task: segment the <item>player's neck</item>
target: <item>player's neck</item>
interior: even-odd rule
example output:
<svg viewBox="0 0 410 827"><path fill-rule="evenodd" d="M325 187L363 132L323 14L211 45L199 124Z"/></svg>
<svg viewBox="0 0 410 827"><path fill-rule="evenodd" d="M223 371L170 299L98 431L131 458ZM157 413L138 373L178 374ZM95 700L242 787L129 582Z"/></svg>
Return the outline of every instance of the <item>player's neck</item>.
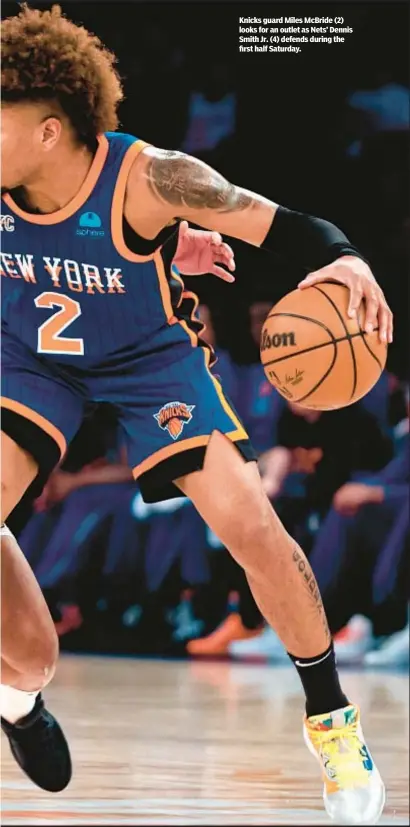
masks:
<svg viewBox="0 0 410 827"><path fill-rule="evenodd" d="M61 148L52 158L48 159L43 168L35 173L31 179L22 188L24 199L28 209L45 214L56 212L69 204L79 191L87 176L93 161L94 154L90 148L86 146L73 147L68 145Z"/></svg>

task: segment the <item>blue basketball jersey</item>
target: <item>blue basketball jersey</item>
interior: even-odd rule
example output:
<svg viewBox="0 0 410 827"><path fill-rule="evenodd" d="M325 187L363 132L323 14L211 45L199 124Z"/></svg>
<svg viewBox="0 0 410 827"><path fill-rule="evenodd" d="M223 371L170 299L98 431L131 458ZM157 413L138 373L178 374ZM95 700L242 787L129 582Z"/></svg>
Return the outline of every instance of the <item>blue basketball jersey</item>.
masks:
<svg viewBox="0 0 410 827"><path fill-rule="evenodd" d="M191 334L186 326L177 323L171 298L170 277L160 249L148 256L137 255L127 248L123 233L123 211L127 178L134 160L146 144L132 136L119 133L108 133L99 137L97 151L88 175L80 191L66 207L47 216L27 213L17 205L10 194L3 196L1 269L2 281L2 321L7 331L40 355L57 362L88 369L119 364L149 349L151 339L157 349L189 340Z"/></svg>

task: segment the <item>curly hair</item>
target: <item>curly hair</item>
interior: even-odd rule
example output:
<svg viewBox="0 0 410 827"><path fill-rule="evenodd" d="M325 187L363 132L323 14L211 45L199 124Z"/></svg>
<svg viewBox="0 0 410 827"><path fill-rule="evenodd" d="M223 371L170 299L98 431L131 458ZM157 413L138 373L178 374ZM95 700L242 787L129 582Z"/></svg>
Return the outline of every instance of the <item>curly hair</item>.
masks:
<svg viewBox="0 0 410 827"><path fill-rule="evenodd" d="M3 102L55 100L69 119L79 138L86 143L94 140L98 134L107 131L114 131L118 126L117 108L123 96L120 78L114 66L116 58L95 35L89 33L84 27L75 25L64 16L58 4L49 11L30 9L25 3L20 13L3 21L1 37L2 55L1 89Z"/></svg>

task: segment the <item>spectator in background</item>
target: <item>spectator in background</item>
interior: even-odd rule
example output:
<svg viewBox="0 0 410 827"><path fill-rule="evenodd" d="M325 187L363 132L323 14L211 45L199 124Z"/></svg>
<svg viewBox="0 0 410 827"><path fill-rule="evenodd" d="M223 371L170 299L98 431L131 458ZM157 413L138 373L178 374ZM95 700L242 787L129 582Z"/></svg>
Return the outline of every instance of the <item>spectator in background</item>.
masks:
<svg viewBox="0 0 410 827"><path fill-rule="evenodd" d="M391 434L390 419L390 403L391 397L397 385L397 379L386 370L383 371L379 379L369 393L359 401L359 407L372 416L373 416L382 432L387 435Z"/></svg>
<svg viewBox="0 0 410 827"><path fill-rule="evenodd" d="M262 460L265 466L265 488L288 532L302 544L308 557L315 534L326 515L336 491L358 471L380 469L391 456L391 442L378 425L376 419L367 413L357 404L337 411L323 412L304 408L294 403L286 403L277 423L277 444L263 455ZM267 627L252 640L232 642L228 650L235 658L255 655L279 659L286 654L273 630Z"/></svg>
<svg viewBox="0 0 410 827"><path fill-rule="evenodd" d="M370 78L365 88L356 90L350 94L347 100L349 111L348 119L355 137L348 147L347 152L350 157L360 157L363 147L363 139L378 132L410 130L410 89L395 81L393 71L388 67L379 67Z"/></svg>
<svg viewBox="0 0 410 827"><path fill-rule="evenodd" d="M268 314L272 307L272 301L266 300L258 300L251 304L249 311L250 332L258 360L248 365L241 366L238 370L238 391L235 403L239 414L249 434L255 449L260 456L260 469L266 472L267 467L263 460L263 454L274 446L277 441L277 427L280 416L286 406L286 402L269 383L265 375L259 356L259 350L262 328Z"/></svg>
<svg viewBox="0 0 410 827"><path fill-rule="evenodd" d="M211 163L215 156L215 152L222 143L232 138L235 133L237 102L230 66L222 61L215 61L210 64L206 62L201 70L196 86L190 96L188 106L188 120L187 129L181 147L183 151L199 157Z"/></svg>
<svg viewBox="0 0 410 827"><path fill-rule="evenodd" d="M50 477L40 496L34 503L34 513L19 536L19 543L46 597L51 601L50 609L55 617L61 615L56 629L62 634L81 625L81 615L78 604L77 581L86 567L94 545L95 538L109 515L128 512L130 495L135 496L135 485L123 451L119 446L117 429L109 407L101 405L89 411L80 430L72 442L62 463ZM105 557L101 562L102 569Z"/></svg>
<svg viewBox="0 0 410 827"><path fill-rule="evenodd" d="M309 546L309 535L313 517L317 525L322 520L331 504L333 496L340 486L349 480L353 474L363 470L377 471L391 458L392 449L390 441L382 432L374 418L368 414L357 404L335 411L323 412L302 407L295 403L288 403L280 418L278 425L278 445L287 452L287 465L281 460L278 469L276 483L275 504L288 530Z"/></svg>
<svg viewBox="0 0 410 827"><path fill-rule="evenodd" d="M340 662L354 660L369 652L367 660L370 664L384 663L389 664L408 662L409 652L408 623L405 631L409 596L409 507L410 501L409 434L401 440L398 455L378 474L345 484L334 495L333 504L317 536L310 558L323 598L331 630L336 636L335 645ZM384 641L379 651L370 652L376 641L390 635L395 639Z"/></svg>

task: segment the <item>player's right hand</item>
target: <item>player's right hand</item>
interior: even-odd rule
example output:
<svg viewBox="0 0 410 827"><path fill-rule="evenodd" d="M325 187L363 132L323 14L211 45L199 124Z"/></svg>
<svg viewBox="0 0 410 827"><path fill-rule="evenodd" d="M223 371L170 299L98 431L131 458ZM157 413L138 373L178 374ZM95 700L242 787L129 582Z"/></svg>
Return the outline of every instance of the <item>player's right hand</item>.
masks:
<svg viewBox="0 0 410 827"><path fill-rule="evenodd" d="M352 318L356 317L362 300L364 300L366 312L364 324L364 328L367 333L371 333L378 326L379 339L383 343L391 343L393 339L393 315L387 303L383 293L366 262L355 256L347 255L341 257L332 263L309 275L298 285L302 289L329 280L344 284L350 289L350 299L348 313Z"/></svg>

